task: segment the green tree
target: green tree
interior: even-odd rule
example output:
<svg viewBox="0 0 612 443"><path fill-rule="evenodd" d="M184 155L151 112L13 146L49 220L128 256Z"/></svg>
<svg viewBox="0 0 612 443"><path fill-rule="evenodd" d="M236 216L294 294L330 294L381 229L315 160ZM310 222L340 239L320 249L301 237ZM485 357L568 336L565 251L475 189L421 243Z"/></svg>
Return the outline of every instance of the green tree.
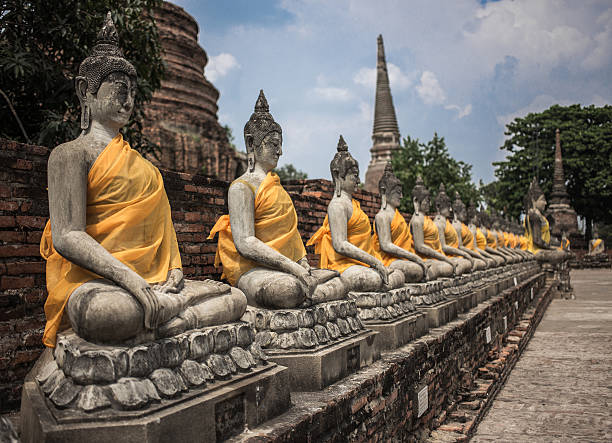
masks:
<svg viewBox="0 0 612 443"><path fill-rule="evenodd" d="M434 197L441 184L444 183L448 195L453 199L456 190L465 203L472 202L476 204L480 202L480 194L478 189L472 181L471 174L472 166L462 161L458 161L451 157L443 137L439 137L435 132L433 139L426 143L422 143L417 139L413 139L409 136L404 138L402 148L393 154L392 163L395 175L403 182L403 197L400 209L407 212L412 212L412 190L416 182L417 175L421 175L426 186Z"/></svg>
<svg viewBox="0 0 612 443"><path fill-rule="evenodd" d="M505 132L507 139L501 149L509 152L505 160L494 163L497 182L494 186L498 189L498 195L504 195L490 203L497 209L502 210L507 207L509 214L516 218L523 210L523 198L533 177L537 176L541 187L546 195L550 195L553 179L555 144L555 131L559 127L563 159L564 172L571 205L587 222L587 238L590 238L591 221L612 223L612 140L612 106L597 107L593 106L582 107L578 104L569 106L555 105L540 113L531 113L508 124Z"/></svg>
<svg viewBox="0 0 612 443"><path fill-rule="evenodd" d="M0 88L6 96L0 97L0 101L9 100L31 141L51 148L77 136L80 131L80 106L74 90L74 79L78 72L79 65L91 52L107 11L111 11L119 36L120 44L125 56L134 66L138 73L138 85L133 116L123 132L132 145L143 152L154 152L156 147L142 136L142 123L144 115L144 104L151 99L152 93L159 88L164 71L160 42L152 11L161 4L161 0L64 0L51 2L44 0L0 0L1 7L0 22ZM21 141L27 141L9 107L4 103L0 108L0 137Z"/></svg>
<svg viewBox="0 0 612 443"><path fill-rule="evenodd" d="M296 169L293 165L289 163L282 166L282 167L274 169L273 173L274 171L278 175L281 181L284 182L292 180L296 180L307 179L308 177L307 173Z"/></svg>

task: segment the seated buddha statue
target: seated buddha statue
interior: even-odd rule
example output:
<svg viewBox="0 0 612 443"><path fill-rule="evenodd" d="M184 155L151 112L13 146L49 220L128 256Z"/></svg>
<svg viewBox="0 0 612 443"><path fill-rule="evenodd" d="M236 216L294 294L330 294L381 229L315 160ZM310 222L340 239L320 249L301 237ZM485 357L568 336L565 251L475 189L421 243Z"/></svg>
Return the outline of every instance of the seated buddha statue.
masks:
<svg viewBox="0 0 612 443"><path fill-rule="evenodd" d="M480 224L479 228L484 236L486 242L485 245L485 249L489 254L494 255L499 257L503 259L503 264L510 263L510 258L504 253L500 250L498 250L497 240L497 236L493 233L489 227L490 225L490 219L488 215L485 211L481 209L478 219Z"/></svg>
<svg viewBox="0 0 612 443"><path fill-rule="evenodd" d="M438 228L431 218L427 214L430 208L430 195L420 176L418 176L412 192L414 212L410 222L410 227L413 237L415 251L420 257L426 261L432 275L439 277L452 277L460 274L462 270L457 259L446 256L442 250Z"/></svg>
<svg viewBox="0 0 612 443"><path fill-rule="evenodd" d="M457 247L471 256L474 264L474 270L481 270L486 269L489 265L481 254L477 251L473 234L465 223L467 220L467 211L465 205L462 201L458 192L456 192L454 201L452 204L453 219L452 224L457 234Z"/></svg>
<svg viewBox="0 0 612 443"><path fill-rule="evenodd" d="M160 171L131 147L118 131L128 123L133 110L136 87L136 70L118 48L118 36L109 12L91 55L81 63L74 85L81 104L81 133L76 139L60 145L52 151L48 163L48 188L50 219L45 227L40 246L41 254L46 260L46 276L48 295L45 305L46 324L42 342L49 347L55 347L57 332L70 327L85 340L101 344L136 343L173 335L188 329L221 324L241 319L246 307L246 298L241 292L217 281L192 281L184 279L176 236L171 218L171 210Z"/></svg>
<svg viewBox="0 0 612 443"><path fill-rule="evenodd" d="M596 255L601 254L605 252L605 246L604 241L600 238L598 233L598 229L595 224L593 227L593 238L589 242L589 246L588 250L587 255Z"/></svg>
<svg viewBox="0 0 612 443"><path fill-rule="evenodd" d="M467 215L469 223L468 228L472 234L474 239L474 246L477 252L487 261L488 267L493 267L502 265L506 261L501 257L486 251L487 243L486 238L480 228L480 215L473 204L470 204Z"/></svg>
<svg viewBox="0 0 612 443"><path fill-rule="evenodd" d="M374 249L380 255L383 263L391 269L397 269L403 272L407 283L422 281L424 277L431 278L427 274L428 268L424 261L414 253L412 237L407 223L398 209L403 195L402 184L394 174L390 162L386 166L379 183L379 192L381 196L381 207L375 218L373 240Z"/></svg>
<svg viewBox="0 0 612 443"><path fill-rule="evenodd" d="M345 298L347 291L337 272L312 268L308 262L304 245L297 227L297 214L290 196L282 186L278 175L272 172L282 154L282 128L273 120L264 92L260 91L253 113L244 128L248 166L246 172L229 185L228 204L229 214L220 217L210 232L209 240L219 233L215 265L222 264L224 278L244 292L250 306L274 309L290 309Z"/></svg>
<svg viewBox="0 0 612 443"><path fill-rule="evenodd" d="M550 233L549 222L543 214L546 207L546 199L535 178L534 178L530 185L525 198L525 209L526 217L525 222L528 250L535 254L535 258L540 262L547 262L553 264L557 264L569 258L569 254L562 250L557 249L551 243L551 237Z"/></svg>
<svg viewBox="0 0 612 443"><path fill-rule="evenodd" d="M330 164L330 169L334 185L334 194L328 206L326 217L322 226L310 239L306 245L315 245L315 252L320 255L320 264L322 268L330 269L340 272L342 280L350 291L363 292L373 292L398 288L404 284L405 279L402 271L386 267L374 249L369 218L362 210L358 201L351 197L360 181L358 162L348 153L348 147L342 136L340 136L336 153Z"/></svg>
<svg viewBox="0 0 612 443"><path fill-rule="evenodd" d="M452 216L452 207L450 197L446 194L444 184L441 184L439 191L434 201L436 209L436 214L433 219L438 229L439 237L442 250L445 255L449 257L453 257L457 262L457 274L460 275L471 272L475 267L475 263L472 256L459 248L459 235L452 224L450 220Z"/></svg>
<svg viewBox="0 0 612 443"><path fill-rule="evenodd" d="M495 242L497 246L498 251L506 255L509 259L510 263L515 263L521 261L521 257L509 248L509 237L507 233L503 231L503 221L499 214L492 209L492 213L490 219L491 228L490 230L495 238Z"/></svg>

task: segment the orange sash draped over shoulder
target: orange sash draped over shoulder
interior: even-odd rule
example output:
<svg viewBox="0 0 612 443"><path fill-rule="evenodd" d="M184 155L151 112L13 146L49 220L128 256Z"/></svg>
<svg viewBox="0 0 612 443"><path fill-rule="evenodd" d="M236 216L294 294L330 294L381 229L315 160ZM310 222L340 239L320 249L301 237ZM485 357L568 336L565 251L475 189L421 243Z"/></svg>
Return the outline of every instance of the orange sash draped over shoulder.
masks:
<svg viewBox="0 0 612 443"><path fill-rule="evenodd" d="M462 222L461 230L462 242L463 246L469 249L474 251L476 250L475 246L474 237L468 226L463 223Z"/></svg>
<svg viewBox="0 0 612 443"><path fill-rule="evenodd" d="M352 265L370 266L362 262L339 254L333 248L330 229L329 225L328 216L326 216L322 227L317 230L307 243L307 246L315 245L315 253L320 254L320 267L324 269L331 269L342 273ZM352 214L347 224L347 240L352 244L363 250L369 254L382 261L382 259L374 249L371 232L371 226L368 216L361 210L359 202L352 198Z"/></svg>
<svg viewBox="0 0 612 443"><path fill-rule="evenodd" d="M441 254L445 254L442 250L440 241L439 236L439 232L437 226L429 216L424 216L423 232L424 236L424 244L433 249ZM418 254L422 259L427 260L431 258L426 256Z"/></svg>
<svg viewBox="0 0 612 443"><path fill-rule="evenodd" d="M591 247L589 249L589 253L593 252L596 248L598 248L601 243L602 243L602 239L598 238L599 239L594 240Z"/></svg>
<svg viewBox="0 0 612 443"><path fill-rule="evenodd" d="M527 247L530 252L537 254L541 250L533 241L533 233L532 235L530 220L528 215L525 220L525 224L527 228L526 233L527 243ZM541 238L547 245L550 244L550 232L549 223L547 219L543 216L539 218L542 223L541 228Z"/></svg>
<svg viewBox="0 0 612 443"><path fill-rule="evenodd" d="M497 243L496 236L493 235L490 229L488 229L487 232L486 240L487 242L487 246L493 248L493 249L497 249Z"/></svg>
<svg viewBox="0 0 612 443"><path fill-rule="evenodd" d="M482 232L480 228L476 228L476 243L478 248L484 250L487 246L487 242L486 238Z"/></svg>
<svg viewBox="0 0 612 443"><path fill-rule="evenodd" d="M86 220L86 232L114 256L150 283L165 282L169 270L182 267L176 235L172 222L170 205L165 191L162 177L158 169L136 151L119 134L112 140L95 161L88 174ZM57 333L60 328L65 307L70 296L79 285L101 277L82 268L62 257L53 247L51 225L47 221L40 245L40 252L46 262L46 275L48 295L45 305L46 324L43 339L45 346L54 347Z"/></svg>
<svg viewBox="0 0 612 443"><path fill-rule="evenodd" d="M391 223L391 239L393 244L414 254L414 245L412 236L408 225L404 218L397 209ZM401 259L385 252L380 249L379 239L376 230L376 226L374 223L374 232L372 239L373 247L377 254L379 254L385 266L389 266L393 261Z"/></svg>
<svg viewBox="0 0 612 443"><path fill-rule="evenodd" d="M255 237L281 254L296 262L306 256L306 251L297 227L298 218L292 200L280 183L279 176L273 173L268 173L256 192L254 204L254 217ZM229 215L224 215L217 220L210 233L208 239L213 239L218 232L219 236L215 260L215 266L223 265L223 277L227 279L231 285L235 286L240 277L248 271L261 265L240 255L236 249L232 235ZM251 187L248 183L241 180L240 181ZM255 193L255 189L251 189Z"/></svg>
<svg viewBox="0 0 612 443"><path fill-rule="evenodd" d="M447 218L444 232L446 245L455 248L459 247L458 235L456 230Z"/></svg>
<svg viewBox="0 0 612 443"><path fill-rule="evenodd" d="M525 251L528 250L528 242L527 238L523 235L522 234L519 238L520 245L520 249Z"/></svg>

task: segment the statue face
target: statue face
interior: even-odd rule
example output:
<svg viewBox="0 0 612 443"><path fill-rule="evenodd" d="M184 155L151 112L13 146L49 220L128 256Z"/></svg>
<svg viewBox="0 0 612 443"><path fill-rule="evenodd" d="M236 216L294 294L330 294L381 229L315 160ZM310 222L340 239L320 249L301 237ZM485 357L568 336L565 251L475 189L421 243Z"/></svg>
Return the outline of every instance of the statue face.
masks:
<svg viewBox="0 0 612 443"><path fill-rule="evenodd" d="M260 146L255 149L255 157L256 163L260 164L266 171L270 171L276 167L279 159L282 154L282 136L277 132L272 132L264 137Z"/></svg>
<svg viewBox="0 0 612 443"><path fill-rule="evenodd" d="M431 205L430 197L431 196L427 195L421 200L420 205L420 211L424 213L424 214L428 214L430 209L430 203Z"/></svg>
<svg viewBox="0 0 612 443"><path fill-rule="evenodd" d="M547 203L545 198L544 195L540 195L540 197L536 200L535 205L536 208L541 212L543 212L544 211L546 207L546 203Z"/></svg>
<svg viewBox="0 0 612 443"><path fill-rule="evenodd" d="M455 212L457 219L463 222L465 222L466 218L466 210L464 209L459 209L459 210Z"/></svg>
<svg viewBox="0 0 612 443"><path fill-rule="evenodd" d="M90 107L91 117L92 121L97 121L105 126L118 127L124 126L128 123L134 107L134 99L136 92L136 84L135 79L122 72L112 72L103 80L96 94L87 93L87 100Z"/></svg>
<svg viewBox="0 0 612 443"><path fill-rule="evenodd" d="M386 197L388 204L395 208L399 207L401 200L403 196L403 192L401 186L397 186L390 191L391 192L386 193Z"/></svg>
<svg viewBox="0 0 612 443"><path fill-rule="evenodd" d="M347 172L341 184L342 190L350 194L354 192L357 186L360 182L359 175L359 168L356 166L352 166Z"/></svg>
<svg viewBox="0 0 612 443"><path fill-rule="evenodd" d="M439 213L444 217L449 218L451 215L451 208L448 206L443 207L439 208Z"/></svg>

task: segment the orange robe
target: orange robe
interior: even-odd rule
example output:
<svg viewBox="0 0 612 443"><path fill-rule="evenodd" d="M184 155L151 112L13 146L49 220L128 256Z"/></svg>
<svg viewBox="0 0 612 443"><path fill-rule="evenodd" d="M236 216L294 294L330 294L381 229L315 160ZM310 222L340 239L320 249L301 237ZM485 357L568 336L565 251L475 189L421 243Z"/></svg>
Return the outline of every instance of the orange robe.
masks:
<svg viewBox="0 0 612 443"><path fill-rule="evenodd" d="M439 237L439 232L437 226L429 216L424 216L423 235L424 233L424 243L432 249L439 253L444 255L441 245ZM427 260L432 258L422 255L417 253L422 259Z"/></svg>
<svg viewBox="0 0 612 443"><path fill-rule="evenodd" d="M487 246L487 242L486 238L480 229L481 228L477 228L476 231L476 239L477 247L480 249L484 250Z"/></svg>
<svg viewBox="0 0 612 443"><path fill-rule="evenodd" d="M287 257L296 262L306 256L306 251L297 227L297 215L292 200L280 183L279 177L273 173L268 173L256 193L254 188L246 182L239 179L239 181L249 186L255 195L254 208L254 218L255 236L268 246ZM261 265L240 255L236 249L232 235L229 215L224 215L217 220L210 233L208 239L213 239L215 235L219 234L218 245L215 260L215 266L223 265L223 277L227 279L231 285L235 286L240 277L248 271Z"/></svg>
<svg viewBox="0 0 612 443"><path fill-rule="evenodd" d="M456 230L447 218L444 231L445 241L446 245L450 247L459 248L458 235ZM447 256L452 257L456 257L456 254L446 254Z"/></svg>
<svg viewBox="0 0 612 443"><path fill-rule="evenodd" d="M522 234L519 238L520 242L520 249L525 251L528 250L528 242L527 238L523 235Z"/></svg>
<svg viewBox="0 0 612 443"><path fill-rule="evenodd" d="M414 245L412 235L408 225L404 218L396 208L394 217L391 223L391 239L393 244L414 254ZM401 258L392 255L385 252L380 249L379 239L376 231L376 227L374 227L374 233L372 237L372 241L374 249L380 256L385 266L389 266L392 262Z"/></svg>
<svg viewBox="0 0 612 443"><path fill-rule="evenodd" d="M461 230L462 242L463 246L471 250L476 251L474 237L468 226L463 223L462 222Z"/></svg>
<svg viewBox="0 0 612 443"><path fill-rule="evenodd" d="M339 254L333 249L330 229L329 225L328 216L326 216L322 227L317 230L307 243L307 246L315 245L315 253L320 254L320 267L322 268L335 270L341 273L353 265L370 266L362 262ZM382 257L374 250L370 222L368 217L361 209L358 201L352 199L352 214L347 224L347 240L352 244L363 250L367 253L382 261Z"/></svg>
<svg viewBox="0 0 612 443"><path fill-rule="evenodd" d="M172 223L170 206L159 170L137 152L118 134L105 148L93 164L88 174L86 218L86 232L116 258L129 267L151 284L165 281L169 270L182 267L175 231ZM67 323L62 321L65 307L71 294L82 284L101 277L62 257L53 247L51 225L47 221L40 245L41 256L46 260L46 275L48 295L45 305L45 315L47 320L42 342L49 347L55 346L57 332Z"/></svg>
<svg viewBox="0 0 612 443"><path fill-rule="evenodd" d="M526 216L526 223L527 231L526 233L528 250L533 253L536 254L541 250L538 246L534 244L533 240L533 236L531 230L531 226L529 220L529 216ZM549 222L545 217L541 217L541 221L543 221L541 228L541 238L546 244L550 244L550 235Z"/></svg>
<svg viewBox="0 0 612 443"><path fill-rule="evenodd" d="M493 248L493 249L497 249L497 243L496 236L493 235L490 229L488 230L487 231L487 237L486 235L487 246Z"/></svg>

